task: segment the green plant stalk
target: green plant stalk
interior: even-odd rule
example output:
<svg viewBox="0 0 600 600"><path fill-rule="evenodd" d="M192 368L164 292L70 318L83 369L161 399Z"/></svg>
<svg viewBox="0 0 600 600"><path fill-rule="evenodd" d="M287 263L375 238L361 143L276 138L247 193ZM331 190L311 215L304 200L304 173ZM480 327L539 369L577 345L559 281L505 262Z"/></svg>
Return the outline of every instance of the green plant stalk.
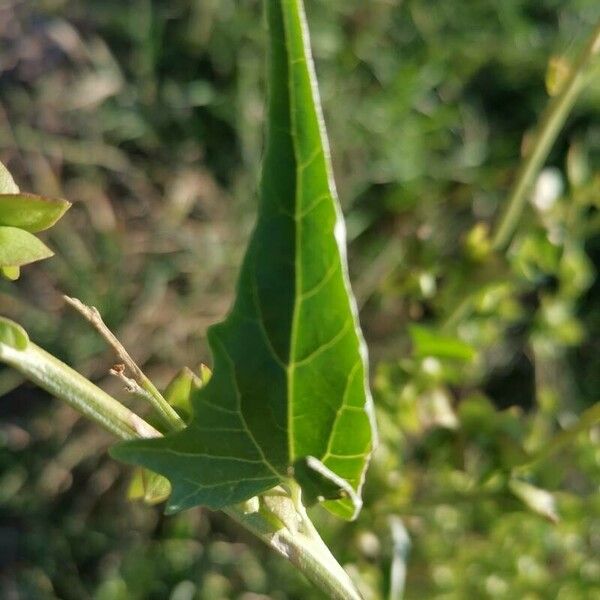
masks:
<svg viewBox="0 0 600 600"><path fill-rule="evenodd" d="M27 378L51 394L67 402L70 406L108 431L122 439L130 439L154 437L160 436L160 433L140 417L74 370L30 341L24 350L19 350L0 342L0 362L4 362L21 373Z"/></svg>
<svg viewBox="0 0 600 600"><path fill-rule="evenodd" d="M63 400L76 410L122 440L162 436L160 432L76 371L30 341L24 350L19 350L0 342L0 362L4 362L53 395ZM335 559L304 512L300 515L304 531L291 531L276 514L263 508L256 512L246 513L241 507L229 507L223 511L290 562L330 598L334 600L362 600L361 596L348 575Z"/></svg>
<svg viewBox="0 0 600 600"><path fill-rule="evenodd" d="M551 99L542 117L525 159L520 168L515 182L509 196L505 210L496 229L492 244L495 251L503 251L508 247L526 203L527 198L536 178L546 159L553 144L576 100L587 81L591 63L600 53L600 23L598 23L581 53L572 68L559 93Z"/></svg>
<svg viewBox="0 0 600 600"><path fill-rule="evenodd" d="M524 463L514 468L515 472L523 470L527 470L541 462L550 458L562 449L571 444L577 436L600 423L600 401L583 412L576 423L571 427L557 434L546 444Z"/></svg>

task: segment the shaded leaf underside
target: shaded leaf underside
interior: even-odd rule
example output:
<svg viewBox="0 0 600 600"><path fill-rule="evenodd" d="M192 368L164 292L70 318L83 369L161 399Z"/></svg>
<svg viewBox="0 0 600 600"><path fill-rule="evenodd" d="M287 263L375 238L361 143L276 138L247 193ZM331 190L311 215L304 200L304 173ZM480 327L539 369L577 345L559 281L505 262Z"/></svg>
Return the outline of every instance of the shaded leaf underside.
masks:
<svg viewBox="0 0 600 600"><path fill-rule="evenodd" d="M14 227L6 227L0 225L0 266L19 267L40 260L47 258L53 255L52 251L42 242L32 234L22 229Z"/></svg>
<svg viewBox="0 0 600 600"><path fill-rule="evenodd" d="M311 483L311 494L318 494L320 485L327 499L333 486L322 483L326 473L332 472L337 488L341 477L356 493L325 503L331 511L350 519L359 509L357 500L372 446L373 425L371 402L366 382L366 356L347 279L344 229L333 185L301 2L297 0L266 0L270 41L268 130L258 219L242 266L235 303L227 319L209 329L208 338L213 353L214 375L206 387L193 394L193 419L184 431L159 439L129 442L113 449L115 457L145 466L168 477L174 487L168 510L175 511L201 504L216 509L245 500L265 491L293 475L293 465L303 458L313 457L325 467Z"/></svg>

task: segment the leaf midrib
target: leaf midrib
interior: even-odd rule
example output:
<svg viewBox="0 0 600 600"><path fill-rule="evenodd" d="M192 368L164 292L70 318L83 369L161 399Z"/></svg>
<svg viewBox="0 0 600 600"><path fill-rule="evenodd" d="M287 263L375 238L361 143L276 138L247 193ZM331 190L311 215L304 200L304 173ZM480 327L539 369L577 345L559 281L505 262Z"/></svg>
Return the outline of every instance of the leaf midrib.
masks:
<svg viewBox="0 0 600 600"><path fill-rule="evenodd" d="M302 180L302 172L299 167L298 150L298 145L296 137L296 100L295 87L292 83L293 71L293 61L290 54L290 47L288 42L289 34L289 17L282 2L281 7L282 15L284 44L286 51L287 75L287 81L289 100L290 135L294 151L295 169L296 176L295 183L295 199L294 203L295 213L294 223L295 233L295 254L294 258L295 274L294 307L293 307L289 354L290 360L287 371L288 399L287 413L288 421L288 451L289 461L292 465L296 459L295 452L294 423L294 389L296 362L296 353L299 317L299 308L302 302L300 295L302 288L302 268L299 259L301 248L302 219L295 218L299 211L298 203L300 198L300 184Z"/></svg>

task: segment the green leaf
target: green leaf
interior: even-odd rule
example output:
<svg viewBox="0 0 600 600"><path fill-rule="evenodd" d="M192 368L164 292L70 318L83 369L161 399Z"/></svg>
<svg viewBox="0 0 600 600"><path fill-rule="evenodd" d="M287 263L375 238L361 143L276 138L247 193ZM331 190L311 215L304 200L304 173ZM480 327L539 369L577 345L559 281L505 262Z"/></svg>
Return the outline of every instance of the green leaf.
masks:
<svg viewBox="0 0 600 600"><path fill-rule="evenodd" d="M7 168L0 162L0 194L19 194L19 189Z"/></svg>
<svg viewBox="0 0 600 600"><path fill-rule="evenodd" d="M207 385L193 394L193 419L185 430L160 439L132 441L113 448L114 457L144 466L168 477L174 490L167 510L171 512L202 504L217 509L246 500L292 477L297 463L311 456L344 485L339 485L339 499L326 504L334 513L349 517L356 516L363 479L373 445L374 422L367 382L366 354L349 285L345 253L345 230L333 183L302 3L298 0L266 0L270 41L268 130L258 218L242 267L234 306L225 321L209 329L208 338L214 357L214 374ZM299 478L311 496L330 498L332 477L322 475ZM341 493L345 486L354 491L355 500Z"/></svg>
<svg viewBox="0 0 600 600"><path fill-rule="evenodd" d="M28 336L25 330L18 324L6 318L0 316L0 343L4 344L18 350L25 350L29 342Z"/></svg>
<svg viewBox="0 0 600 600"><path fill-rule="evenodd" d="M0 226L0 266L5 267L18 267L23 265L50 257L54 254L46 245L33 235L25 230L14 227L10 227Z"/></svg>
<svg viewBox="0 0 600 600"><path fill-rule="evenodd" d="M454 337L438 333L420 325L410 325L409 332L413 346L413 353L419 357L431 356L433 357L454 359L467 361L473 359L476 354L475 350L468 344Z"/></svg>
<svg viewBox="0 0 600 600"><path fill-rule="evenodd" d="M134 472L128 488L127 496L130 501L141 501L149 505L153 505L161 503L168 499L171 492L171 487L168 480L162 476L145 469L137 468Z"/></svg>
<svg viewBox="0 0 600 600"><path fill-rule="evenodd" d="M16 266L0 266L0 275L5 278L9 280L14 281L18 279L20 275L20 267Z"/></svg>
<svg viewBox="0 0 600 600"><path fill-rule="evenodd" d="M33 233L45 230L51 227L61 218L71 205L68 201L61 199L53 199L31 194L20 193L10 194L0 194L0 226L6 226L17 227Z"/></svg>
<svg viewBox="0 0 600 600"><path fill-rule="evenodd" d="M323 503L331 512L345 519L352 519L360 510L362 506L362 501L350 484L344 479L329 469L320 461L310 456L295 461L294 470L295 478L303 489L303 501L309 506L319 502Z"/></svg>
<svg viewBox="0 0 600 600"><path fill-rule="evenodd" d="M192 372L189 368L185 367L178 372L169 384L165 390L164 396L167 401L187 423L192 413L191 400L191 396L193 391L202 387L202 382L199 377Z"/></svg>

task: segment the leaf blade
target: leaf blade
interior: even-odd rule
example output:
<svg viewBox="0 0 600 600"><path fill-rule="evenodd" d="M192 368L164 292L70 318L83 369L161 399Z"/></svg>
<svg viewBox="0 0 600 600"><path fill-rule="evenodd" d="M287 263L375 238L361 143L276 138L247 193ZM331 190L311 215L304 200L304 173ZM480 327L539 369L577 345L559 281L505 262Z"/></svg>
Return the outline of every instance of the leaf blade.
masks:
<svg viewBox="0 0 600 600"><path fill-rule="evenodd" d="M0 226L0 266L7 267L18 267L53 256L53 252L46 245L33 235L25 230L14 227Z"/></svg>
<svg viewBox="0 0 600 600"><path fill-rule="evenodd" d="M32 233L36 233L50 228L61 218L71 205L68 201L61 199L56 199L25 193L1 193L0 198L0 226L18 227Z"/></svg>
<svg viewBox="0 0 600 600"><path fill-rule="evenodd" d="M266 0L270 38L268 133L257 222L241 269L234 306L225 321L209 329L208 337L214 360L214 374L206 387L193 393L193 418L186 430L159 440L138 441L115 447L113 456L142 465L170 477L174 489L170 511L197 504L220 508L263 492L293 475L296 462L310 456L323 466L321 477L311 479L311 494L330 498L332 478L339 478L346 493L328 506L349 519L356 515L362 482L373 445L375 427L367 381L366 352L347 275L344 226L333 180L302 3L298 0Z"/></svg>

